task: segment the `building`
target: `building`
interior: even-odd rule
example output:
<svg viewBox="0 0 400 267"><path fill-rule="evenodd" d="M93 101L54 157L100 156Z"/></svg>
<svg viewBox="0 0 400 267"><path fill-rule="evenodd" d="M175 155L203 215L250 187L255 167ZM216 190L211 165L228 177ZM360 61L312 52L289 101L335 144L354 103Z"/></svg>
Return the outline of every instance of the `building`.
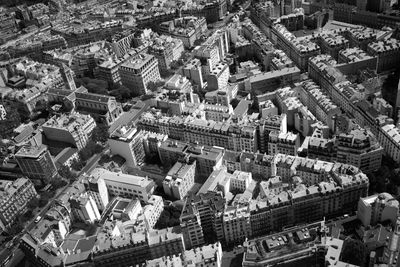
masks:
<svg viewBox="0 0 400 267"><path fill-rule="evenodd" d="M65 38L67 42L69 47L73 47L79 45L91 43L108 39L118 32L123 32L122 21L117 21L113 20L111 21L103 22L96 20L86 20L85 22L77 20L74 21L56 24L51 29L52 36L57 34Z"/></svg>
<svg viewBox="0 0 400 267"><path fill-rule="evenodd" d="M139 131L134 127L121 126L115 130L110 136L108 143L112 154L121 156L125 159L128 167L134 167L139 166L144 163L145 157L146 156L145 151L143 139L143 133Z"/></svg>
<svg viewBox="0 0 400 267"><path fill-rule="evenodd" d="M396 162L400 162L400 129L395 126L396 125L390 124L388 124L381 127L379 132L378 135L378 140L381 145L384 149L387 154Z"/></svg>
<svg viewBox="0 0 400 267"><path fill-rule="evenodd" d="M341 254L343 246L343 240L326 235L325 221L319 221L308 224L303 224L300 226L291 227L280 232L254 238L246 241L244 245L245 250L243 258L242 266L246 267L271 266L277 265L284 266L322 266L326 265L331 266L340 266L357 267L354 265L341 261Z"/></svg>
<svg viewBox="0 0 400 267"><path fill-rule="evenodd" d="M196 161L192 159L190 162L189 158L187 162L183 162L177 161L174 165L169 171L163 182L163 187L165 194L176 199L182 200L187 194L191 189L194 184L195 173L196 167Z"/></svg>
<svg viewBox="0 0 400 267"><path fill-rule="evenodd" d="M105 124L110 125L117 120L122 113L122 108L121 104L116 101L115 97L111 96L89 93L87 89L83 87L81 87L74 91L63 89L49 89L47 92L48 101L51 103L62 103L66 107L70 109L74 109L79 112L83 114L90 114L97 122Z"/></svg>
<svg viewBox="0 0 400 267"><path fill-rule="evenodd" d="M342 133L336 136L337 155L336 160L339 162L350 164L359 168L364 172L369 173L378 170L381 166L382 156L383 152L383 148L379 144L373 135L365 130L356 129L349 132L348 134Z"/></svg>
<svg viewBox="0 0 400 267"><path fill-rule="evenodd" d="M163 198L159 196L155 195L153 195L149 200L147 205L144 206L143 209L144 216L148 225L149 229L153 229L157 222L160 217L160 216L164 209L164 205Z"/></svg>
<svg viewBox="0 0 400 267"><path fill-rule="evenodd" d="M119 196L129 198L135 198L139 199L143 203L147 203L151 197L154 191L154 182L146 177L141 177L133 175L126 174L113 172L100 168L95 168L90 175L94 177L95 179L102 178L105 182L107 186L109 193L114 196Z"/></svg>
<svg viewBox="0 0 400 267"><path fill-rule="evenodd" d="M248 206L241 207L227 207L224 212L223 217L223 225L224 231L225 243L230 245L241 244L245 241L247 237L251 236L250 211Z"/></svg>
<svg viewBox="0 0 400 267"><path fill-rule="evenodd" d="M147 86L150 81L154 82L160 80L160 75L158 65L158 60L153 55L145 54L140 54L138 58L127 61L122 64L119 69L122 84L129 88L133 92L139 96L147 93L148 91Z"/></svg>
<svg viewBox="0 0 400 267"><path fill-rule="evenodd" d="M278 230L285 226L292 226L301 223L311 222L324 218L335 217L344 213L349 213L355 210L360 197L365 197L367 194L369 183L368 177L356 167L341 163L335 163L281 154L277 154L272 160L271 173L272 177L281 177L279 179L264 181L260 182L260 190L263 197L259 199L250 201L250 218L252 234L255 236Z"/></svg>
<svg viewBox="0 0 400 267"><path fill-rule="evenodd" d="M51 179L57 174L57 169L51 156L46 146L41 145L39 146L28 146L23 147L15 154L15 158L23 174L29 178L35 180L40 180L46 183Z"/></svg>
<svg viewBox="0 0 400 267"><path fill-rule="evenodd" d="M317 84L310 80L307 81L304 81L300 87L300 98L303 104L315 115L317 119L327 124L329 128L333 131L335 127L335 117L341 114L340 106L339 108L321 89Z"/></svg>
<svg viewBox="0 0 400 267"><path fill-rule="evenodd" d="M392 225L396 225L397 219L399 212L399 202L391 195L387 193L382 193L362 198L358 201L357 217L364 226L373 226L377 224L377 223L381 223L386 221L390 221Z"/></svg>
<svg viewBox="0 0 400 267"><path fill-rule="evenodd" d="M297 150L299 149L300 145L300 136L299 134L295 134L291 132L284 133L276 131L271 131L268 136L268 154L270 155L274 155L278 153L280 153L290 155L297 155Z"/></svg>
<svg viewBox="0 0 400 267"><path fill-rule="evenodd" d="M92 132L96 126L96 123L93 118L89 115L85 115L77 113L74 113L69 115L65 114L59 115L61 116L56 115L51 118L42 125L43 132L45 136L48 140L62 142L73 146L80 150L85 147L90 137Z"/></svg>
<svg viewBox="0 0 400 267"><path fill-rule="evenodd" d="M156 259L162 257L181 254L185 249L182 238L182 235L177 228L167 228L160 230L155 230L147 232L129 233L117 237L110 236L106 233L97 237L96 243L92 250L93 256L93 264L96 266L100 265L110 267L115 266L116 261L120 266L129 266L139 264L144 264L147 260Z"/></svg>
<svg viewBox="0 0 400 267"><path fill-rule="evenodd" d="M181 56L184 51L184 46L182 40L175 38L170 36L162 35L155 39L152 44L149 48L149 53L157 58L158 62L158 66L161 72L170 69L170 66L173 61L177 61Z"/></svg>
<svg viewBox="0 0 400 267"><path fill-rule="evenodd" d="M136 30L130 29L126 29L124 30L116 33L111 36L110 37L107 41L110 45L117 57L123 57L129 51L133 44L133 39L136 33Z"/></svg>
<svg viewBox="0 0 400 267"><path fill-rule="evenodd" d="M198 86L199 89L202 89L204 87L204 83L205 81L203 77L201 61L199 59L195 58L196 59L193 59L184 66L182 70L183 70L183 76L184 76L190 80L193 84Z"/></svg>
<svg viewBox="0 0 400 267"><path fill-rule="evenodd" d="M271 71L267 72L263 72L253 75L248 78L250 83L249 90L254 92L258 95L264 94L268 92L271 92L283 86L293 83L298 82L300 78L300 69L295 66L294 67L284 68L280 70Z"/></svg>
<svg viewBox="0 0 400 267"><path fill-rule="evenodd" d="M14 181L0 180L0 229L3 230L9 229L17 219L17 218L25 213L27 209L27 204L33 199L39 197L32 183L29 179L23 178L19 178Z"/></svg>
<svg viewBox="0 0 400 267"><path fill-rule="evenodd" d="M396 68L400 63L400 43L398 40L391 38L393 39L383 40L377 41L369 44L367 48L367 53L372 56L376 56L378 58L377 67L377 71L378 73L392 69Z"/></svg>
<svg viewBox="0 0 400 267"><path fill-rule="evenodd" d="M100 220L100 214L97 206L95 201L94 200L91 196L91 195L86 192L78 196L74 196L70 198L69 203L70 201L71 211L75 221L78 221L90 224L94 223Z"/></svg>
<svg viewBox="0 0 400 267"><path fill-rule="evenodd" d="M222 261L222 246L218 241L217 243L203 246L199 248L196 248L182 252L180 256L174 255L169 257L165 257L152 260L146 261L146 266L151 267L161 267L184 266L191 266L189 265L208 267L221 267Z"/></svg>
<svg viewBox="0 0 400 267"><path fill-rule="evenodd" d="M196 178L206 178L212 173L214 169L218 169L222 164L224 149L220 147L215 147L196 145L191 145L187 143L172 140L168 139L160 145L159 150L159 156L161 161L164 166L171 166L181 158L189 157L196 160Z"/></svg>
<svg viewBox="0 0 400 267"><path fill-rule="evenodd" d="M186 248L190 248L203 245L206 242L214 242L211 240L223 240L224 236L222 220L223 212L225 208L225 200L221 194L217 192L208 192L204 194L191 195L186 198L183 210L180 218L183 237Z"/></svg>
<svg viewBox="0 0 400 267"><path fill-rule="evenodd" d="M207 30L207 25L206 20L203 16L198 18L193 16L183 17L179 18L169 21L161 23L159 27L160 32L167 35L171 35L172 37L180 39L183 43L186 48L191 48L194 46L194 42L201 37L203 33Z"/></svg>
<svg viewBox="0 0 400 267"><path fill-rule="evenodd" d="M85 187L86 192L90 195L95 202L100 212L104 211L108 204L110 199L109 196L107 187L105 182L103 178L97 177L85 176L83 179L83 183Z"/></svg>
<svg viewBox="0 0 400 267"><path fill-rule="evenodd" d="M226 64L222 63L218 63L212 68L207 76L207 90L211 91L214 90L218 90L224 88L228 85L228 81L230 73L229 72L229 66Z"/></svg>
<svg viewBox="0 0 400 267"><path fill-rule="evenodd" d="M312 42L308 36L296 38L293 34L288 31L284 25L276 23L272 26L271 31L271 39L274 44L277 44L278 48L284 51L291 60L296 64L299 69L303 71L307 70L308 66L308 59L315 56L320 54L321 49L316 43Z"/></svg>

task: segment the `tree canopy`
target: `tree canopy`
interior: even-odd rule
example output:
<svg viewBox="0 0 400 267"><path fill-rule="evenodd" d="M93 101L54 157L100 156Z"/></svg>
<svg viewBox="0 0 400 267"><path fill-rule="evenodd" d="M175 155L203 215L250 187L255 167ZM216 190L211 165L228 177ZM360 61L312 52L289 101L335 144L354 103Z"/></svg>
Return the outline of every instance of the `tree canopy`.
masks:
<svg viewBox="0 0 400 267"><path fill-rule="evenodd" d="M366 259L367 253L367 249L366 247L361 241L349 238L344 241L342 252L341 255L341 260L347 263L353 264L359 266L364 266Z"/></svg>

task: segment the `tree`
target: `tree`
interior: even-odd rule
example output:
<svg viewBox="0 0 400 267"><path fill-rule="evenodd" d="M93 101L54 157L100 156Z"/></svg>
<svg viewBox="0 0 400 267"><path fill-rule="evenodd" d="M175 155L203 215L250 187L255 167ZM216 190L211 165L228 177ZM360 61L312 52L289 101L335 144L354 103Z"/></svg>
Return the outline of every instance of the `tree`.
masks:
<svg viewBox="0 0 400 267"><path fill-rule="evenodd" d="M179 219L181 214L181 210L180 210L174 206L170 205L172 206L165 206L163 211L160 216L154 228L157 229L163 229L163 228L176 226L180 224L180 220Z"/></svg>
<svg viewBox="0 0 400 267"><path fill-rule="evenodd" d="M230 103L233 109L235 109L239 103L240 101L238 99L234 98L235 99L232 99Z"/></svg>
<svg viewBox="0 0 400 267"><path fill-rule="evenodd" d="M36 198L31 199L27 204L28 209L32 210L38 207L39 205L39 199L35 197Z"/></svg>
<svg viewBox="0 0 400 267"><path fill-rule="evenodd" d="M157 91L157 87L155 82L154 81L150 81L149 83L148 81L147 88L147 89L153 92Z"/></svg>
<svg viewBox="0 0 400 267"><path fill-rule="evenodd" d="M109 90L108 84L106 81L98 79L93 79L86 77L84 77L80 79L77 79L76 83L79 84L80 84L87 88L89 92L99 94L107 95L108 93L108 88Z"/></svg>
<svg viewBox="0 0 400 267"><path fill-rule="evenodd" d="M39 201L39 207L43 207L47 205L52 197L54 197L55 193L55 191L47 191L42 193L40 198Z"/></svg>
<svg viewBox="0 0 400 267"><path fill-rule="evenodd" d="M163 86L166 83L163 81L159 80L155 82L153 81L148 82L147 87L150 91L155 92L157 91L159 87Z"/></svg>
<svg viewBox="0 0 400 267"><path fill-rule="evenodd" d="M63 187L68 184L65 180L61 179L53 179L51 182L51 184L55 191L56 190L60 188ZM76 178L75 174L74 174L71 172L70 180L75 180Z"/></svg>
<svg viewBox="0 0 400 267"><path fill-rule="evenodd" d="M386 186L386 192L391 194L396 197L398 194L398 186L392 182L389 182Z"/></svg>
<svg viewBox="0 0 400 267"><path fill-rule="evenodd" d="M179 67L179 63L178 62L174 60L174 62L173 60L170 64L170 68L173 70L177 70Z"/></svg>
<svg viewBox="0 0 400 267"><path fill-rule="evenodd" d="M367 254L367 249L366 247L361 241L349 238L344 241L341 257L341 260L347 263L348 263L360 266L364 266Z"/></svg>
<svg viewBox="0 0 400 267"><path fill-rule="evenodd" d="M80 171L85 165L86 162L84 162L80 160L74 159L71 164L71 168L76 171Z"/></svg>
<svg viewBox="0 0 400 267"><path fill-rule="evenodd" d="M58 174L62 177L68 180L74 180L76 179L76 175L72 172L68 166L62 165L58 170ZM55 183L57 185L58 185L56 181Z"/></svg>
<svg viewBox="0 0 400 267"><path fill-rule="evenodd" d="M13 136L13 130L18 127L21 123L22 120L20 114L15 106L9 105L3 105L5 112L5 117L0 120L0 137L3 138L8 138L12 136Z"/></svg>
<svg viewBox="0 0 400 267"><path fill-rule="evenodd" d="M97 125L93 131L92 136L92 140L95 142L99 142L103 143L107 142L109 137L109 133L108 132L109 128L107 125L103 124L97 124Z"/></svg>
<svg viewBox="0 0 400 267"><path fill-rule="evenodd" d="M109 92L110 95L115 97L117 101L122 102L127 102L133 96L132 92L128 88L123 85L119 85L118 87Z"/></svg>

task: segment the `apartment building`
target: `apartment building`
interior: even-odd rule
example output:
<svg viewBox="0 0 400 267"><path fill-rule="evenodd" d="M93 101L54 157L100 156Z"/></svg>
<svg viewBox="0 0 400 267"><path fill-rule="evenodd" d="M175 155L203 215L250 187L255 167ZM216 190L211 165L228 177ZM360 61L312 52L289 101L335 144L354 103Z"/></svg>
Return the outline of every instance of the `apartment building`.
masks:
<svg viewBox="0 0 400 267"><path fill-rule="evenodd" d="M303 104L308 107L311 112L315 115L317 119L327 124L329 128L333 131L335 127L335 123L334 119L341 114L340 108L323 92L319 86L312 81L308 80L301 83L300 90L299 89L300 94L300 98Z"/></svg>
<svg viewBox="0 0 400 267"><path fill-rule="evenodd" d="M98 41L107 39L114 35L114 34L123 30L121 21L112 21L102 22L95 20L88 21L77 21L64 23L60 23L55 25L51 28L51 34L53 35L57 34L63 36L67 42L69 47L72 47L84 44L92 43Z"/></svg>
<svg viewBox="0 0 400 267"><path fill-rule="evenodd" d="M242 266L247 267L269 266L280 265L286 266L290 265L299 266L325 265L338 266L355 266L341 260L341 254L344 241L327 235L317 240L318 231L325 228L325 221L319 221L308 224L304 224L286 229L279 232L260 237L260 236L248 240L244 243L245 251L243 258ZM294 245L297 249L292 249Z"/></svg>
<svg viewBox="0 0 400 267"><path fill-rule="evenodd" d="M61 116L56 115L51 118L42 125L42 129L44 134L48 140L61 142L69 144L75 147L80 150L85 147L90 137L92 132L96 126L96 123L93 118L89 115L85 115L78 113L73 113L69 115L65 114L59 115Z"/></svg>
<svg viewBox="0 0 400 267"><path fill-rule="evenodd" d="M90 195L95 202L97 207L100 212L104 211L107 206L109 203L110 198L108 192L107 186L104 180L100 177L84 176L82 179L86 192Z"/></svg>
<svg viewBox="0 0 400 267"><path fill-rule="evenodd" d="M339 52L337 61L339 64L344 63L349 63L372 59L373 57L369 55L363 50L357 47L352 47L354 48L350 48L342 50ZM372 69L376 69L376 66L372 66L375 67Z"/></svg>
<svg viewBox="0 0 400 267"><path fill-rule="evenodd" d="M366 196L367 194L369 183L367 176L354 166L340 163L334 163L280 154L273 158L272 176L280 176L282 183L277 183L262 182L260 191L264 191L264 198L250 202L251 217L250 217L252 233L255 236L266 233L273 230L278 230L282 227L318 220L324 217L334 217L345 212L350 212L354 210L360 197Z"/></svg>
<svg viewBox="0 0 400 267"><path fill-rule="evenodd" d="M112 155L118 155L124 158L128 167L134 167L139 166L144 163L145 157L146 156L145 151L143 139L143 133L139 131L134 127L130 127L122 125L116 129L110 136L108 142Z"/></svg>
<svg viewBox="0 0 400 267"><path fill-rule="evenodd" d="M201 36L207 29L207 24L205 18L203 17L186 16L169 21L160 23L160 32L163 34L170 35L175 38L181 39L185 47L186 48L191 48L194 46L194 42L201 37Z"/></svg>
<svg viewBox="0 0 400 267"><path fill-rule="evenodd" d="M329 31L324 31L320 33L316 34L316 36L313 35L313 37L317 43L320 47L321 51L321 53L330 55L336 60L338 60L339 51L345 49L349 47L349 40L346 39L343 35L344 30L331 30Z"/></svg>
<svg viewBox="0 0 400 267"><path fill-rule="evenodd" d="M116 85L121 83L121 79L119 71L119 67L126 61L128 61L138 57L140 53L143 53L147 49L147 45L143 45L134 50L130 49L125 52L123 56L119 57L114 57L116 56L112 55L98 63L95 70L94 69L94 74L96 78L101 79L107 81L109 85Z"/></svg>
<svg viewBox="0 0 400 267"><path fill-rule="evenodd" d="M171 266L176 264L179 266L187 266L192 264L196 266L211 267L221 267L222 261L222 245L218 242L214 244L205 245L198 248L194 248L190 250L185 250L182 254L178 256L174 255L170 257L165 257L152 260L146 261L146 266L151 267Z"/></svg>
<svg viewBox="0 0 400 267"><path fill-rule="evenodd" d="M268 154L270 155L274 155L278 153L280 153L290 155L297 155L297 150L299 149L300 145L300 136L299 134L295 134L291 132L283 133L275 131L271 131L268 136Z"/></svg>
<svg viewBox="0 0 400 267"><path fill-rule="evenodd" d="M169 171L163 182L163 187L164 191L167 195L176 199L182 200L188 193L191 189L194 184L195 173L196 167L196 161L188 158L186 162L179 161L175 163L173 167Z"/></svg>
<svg viewBox="0 0 400 267"><path fill-rule="evenodd" d="M100 220L100 213L97 206L96 202L94 200L91 195L86 192L78 196L74 196L69 199L72 215L75 221L83 222L89 224L95 223L96 222Z"/></svg>
<svg viewBox="0 0 400 267"><path fill-rule="evenodd" d="M153 195L149 200L147 205L144 206L143 209L144 216L146 219L147 224L150 229L153 229L157 222L160 217L160 216L164 209L164 205L163 198L159 196L155 195Z"/></svg>
<svg viewBox="0 0 400 267"><path fill-rule="evenodd" d="M39 197L32 183L29 179L23 178L19 178L13 181L5 180L0 180L0 229L3 230L9 229L17 219L20 216L27 210L27 203L33 199Z"/></svg>
<svg viewBox="0 0 400 267"><path fill-rule="evenodd" d="M214 192L206 192L208 193L197 195L191 195L186 198L180 219L182 232L186 248L190 248L204 244L204 242L212 242L218 240L223 240L224 236L222 220L222 214L225 208L225 200L220 193Z"/></svg>
<svg viewBox="0 0 400 267"><path fill-rule="evenodd" d="M15 154L15 158L23 174L29 178L35 180L41 180L44 182L46 182L53 178L57 173L57 169L53 160L50 153L45 145L38 146L25 146L19 149L17 153Z"/></svg>
<svg viewBox="0 0 400 267"><path fill-rule="evenodd" d="M387 193L380 193L360 199L358 203L357 218L361 221L364 226L373 226L377 224L377 223L381 223L386 221L390 221L393 226L396 225L398 215L399 211L399 202L391 195Z"/></svg>
<svg viewBox="0 0 400 267"><path fill-rule="evenodd" d="M218 63L212 68L207 76L207 90L212 91L212 90L216 90L224 88L228 85L229 76L230 74L228 65L223 63Z"/></svg>
<svg viewBox="0 0 400 267"><path fill-rule="evenodd" d="M336 147L337 145L336 160L339 162L346 163L355 166L363 171L367 173L378 170L381 166L382 157L383 149L372 134L372 133L366 131L366 130L357 129L349 132L348 134L342 133L336 136Z"/></svg>
<svg viewBox="0 0 400 267"><path fill-rule="evenodd" d="M169 139L160 144L159 151L159 156L161 161L164 166L171 166L180 159L188 157L196 160L196 177L203 178L208 177L213 171L215 169L219 168L222 164L222 160L224 152L224 148L196 145L191 145L187 143Z"/></svg>
<svg viewBox="0 0 400 267"><path fill-rule="evenodd" d="M157 37L149 47L148 53L155 56L158 61L158 66L161 72L170 69L171 62L179 60L181 56L184 51L184 46L182 40L165 35L160 35L162 36Z"/></svg>
<svg viewBox="0 0 400 267"><path fill-rule="evenodd" d="M272 26L271 31L272 42L277 45L280 49L284 51L293 62L303 71L308 70L308 59L315 56L320 54L321 50L319 46L315 43L311 41L309 37L301 37L297 38L291 33L287 30L285 26L277 23Z"/></svg>
<svg viewBox="0 0 400 267"><path fill-rule="evenodd" d="M116 101L115 97L91 93L88 92L86 88L80 87L74 91L63 89L50 89L47 91L47 95L49 102L54 102L63 103L65 106L75 110L83 114L89 114L98 122L103 124L110 125L117 120L122 113L122 108L121 104Z"/></svg>
<svg viewBox="0 0 400 267"><path fill-rule="evenodd" d="M348 33L347 36L350 42L350 44L349 42L350 47L357 47L363 50L364 51L368 50L367 49L368 44L373 42L376 40L377 36L377 32L374 30L370 28L362 26L358 26L360 27L352 28L348 29Z"/></svg>
<svg viewBox="0 0 400 267"><path fill-rule="evenodd" d="M377 68L377 72L380 73L380 72L396 68L400 63L400 42L397 40L392 38L392 39L378 41L368 44L367 53L372 56L376 56L378 59Z"/></svg>
<svg viewBox="0 0 400 267"><path fill-rule="evenodd" d="M197 85L201 90L204 86L204 80L202 72L202 68L200 59L196 58L194 59L193 59L184 66L182 70L183 70L183 75L187 78L194 84Z"/></svg>
<svg viewBox="0 0 400 267"><path fill-rule="evenodd" d="M387 154L388 155L394 160L397 162L400 162L400 129L394 125L392 124L388 124L381 127L377 137L379 142L384 149Z"/></svg>
<svg viewBox="0 0 400 267"><path fill-rule="evenodd" d="M127 61L122 64L119 69L122 84L129 88L134 93L139 96L147 93L148 91L147 86L150 81L155 81L160 80L160 75L158 65L158 60L153 55L145 54L140 54L138 58Z"/></svg>
<svg viewBox="0 0 400 267"><path fill-rule="evenodd" d="M168 134L169 137L191 143L197 143L202 145L222 147L238 151L257 151L258 141L257 130L258 126L258 122L252 123L246 123L242 121L234 122L230 121L218 122L210 120L205 120L194 117L187 117L185 118L177 117L157 116L147 113L142 116L142 117L137 126L141 129Z"/></svg>
<svg viewBox="0 0 400 267"><path fill-rule="evenodd" d="M241 207L237 206L235 207L227 207L224 212L223 217L224 239L225 243L230 245L239 244L243 244L247 237L251 236L250 211L248 206L243 206Z"/></svg>
<svg viewBox="0 0 400 267"><path fill-rule="evenodd" d="M94 177L95 179L102 178L105 182L107 186L108 190L111 195L124 197L131 198L135 198L139 199L143 203L147 203L151 197L154 191L154 182L146 177L142 177L121 173L112 172L101 168L97 168L92 171L90 175Z"/></svg>
<svg viewBox="0 0 400 267"><path fill-rule="evenodd" d="M133 39L136 33L136 30L132 29L126 29L124 30L116 33L109 37L107 40L111 47L117 57L122 57L126 54L127 54L133 44Z"/></svg>
<svg viewBox="0 0 400 267"><path fill-rule="evenodd" d="M96 266L100 265L109 267L114 266L117 261L122 266L142 264L148 260L154 259L162 257L176 255L182 253L185 249L182 238L182 234L175 228L168 228L160 230L155 230L148 232L128 233L117 237L109 236L106 233L97 237L96 243L92 250L93 256L93 262Z"/></svg>

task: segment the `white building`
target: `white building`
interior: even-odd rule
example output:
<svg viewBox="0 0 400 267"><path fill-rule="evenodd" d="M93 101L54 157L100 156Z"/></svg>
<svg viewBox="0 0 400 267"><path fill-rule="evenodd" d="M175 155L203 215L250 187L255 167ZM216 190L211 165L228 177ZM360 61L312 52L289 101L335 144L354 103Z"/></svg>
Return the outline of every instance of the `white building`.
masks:
<svg viewBox="0 0 400 267"><path fill-rule="evenodd" d="M88 193L94 200L96 202L97 206L100 211L104 211L107 206L109 202L109 196L107 188L105 181L101 177L97 177L85 176L83 179L83 183L85 187L85 189Z"/></svg>
<svg viewBox="0 0 400 267"><path fill-rule="evenodd" d="M207 77L207 88L209 91L221 89L225 88L228 84L229 76L230 74L228 65L224 63L217 63L211 70L208 76Z"/></svg>
<svg viewBox="0 0 400 267"><path fill-rule="evenodd" d="M71 144L77 148L81 149L85 147L92 132L96 126L95 120L89 115L85 115L77 113L67 115L63 114L60 116L55 115L43 124L42 127L43 132L47 139Z"/></svg>
<svg viewBox="0 0 400 267"><path fill-rule="evenodd" d="M188 162L179 162L178 160L170 170L165 178L163 182L163 186L164 192L168 195L177 199L183 199L194 184L194 180L196 167L196 161Z"/></svg>
<svg viewBox="0 0 400 267"><path fill-rule="evenodd" d="M159 196L155 195L153 195L149 200L147 205L143 207L144 215L145 218L147 222L149 228L153 228L157 222L164 208L163 198Z"/></svg>
<svg viewBox="0 0 400 267"><path fill-rule="evenodd" d="M396 225L397 218L399 211L399 202L391 195L387 193L381 193L374 195L370 196L360 199L358 203L357 217L360 219L364 226L372 225L376 225L378 223L386 221L391 221L392 225Z"/></svg>
<svg viewBox="0 0 400 267"><path fill-rule="evenodd" d="M108 143L112 154L122 156L126 161L126 165L130 167L135 167L142 164L145 158L145 152L143 142L143 137L142 133L137 130L137 128L133 127L129 128L125 126L121 126L114 131L110 136Z"/></svg>
<svg viewBox="0 0 400 267"><path fill-rule="evenodd" d="M244 172L236 170L231 177L230 182L230 190L233 191L238 190L236 191L242 192L246 191L252 180L252 174L249 172Z"/></svg>
<svg viewBox="0 0 400 267"><path fill-rule="evenodd" d="M143 203L147 203L151 197L154 191L154 182L146 177L142 177L138 176L121 173L112 172L101 168L95 168L91 174L92 176L96 178L98 177L104 179L107 186L108 190L111 195L124 197L129 198L137 198Z"/></svg>
<svg viewBox="0 0 400 267"><path fill-rule="evenodd" d="M100 214L97 206L96 203L92 197L87 193L83 193L78 196L74 196L69 200L71 207L71 209L74 219L80 221L87 223L93 223L99 220L100 220Z"/></svg>
<svg viewBox="0 0 400 267"><path fill-rule="evenodd" d="M224 213L223 218L223 224L225 240L226 244L242 244L247 237L251 236L250 212L248 205L242 207L227 207Z"/></svg>
<svg viewBox="0 0 400 267"><path fill-rule="evenodd" d="M153 55L145 54L140 54L138 58L135 58L124 63L120 66L119 71L121 79L122 84L124 85L134 92L135 94L140 95L146 94L148 91L147 86L150 81L154 82L160 80L160 76L157 59Z"/></svg>
<svg viewBox="0 0 400 267"><path fill-rule="evenodd" d="M378 140L385 151L391 158L397 162L400 162L400 129L398 128L393 124L390 124L382 126L378 134Z"/></svg>

